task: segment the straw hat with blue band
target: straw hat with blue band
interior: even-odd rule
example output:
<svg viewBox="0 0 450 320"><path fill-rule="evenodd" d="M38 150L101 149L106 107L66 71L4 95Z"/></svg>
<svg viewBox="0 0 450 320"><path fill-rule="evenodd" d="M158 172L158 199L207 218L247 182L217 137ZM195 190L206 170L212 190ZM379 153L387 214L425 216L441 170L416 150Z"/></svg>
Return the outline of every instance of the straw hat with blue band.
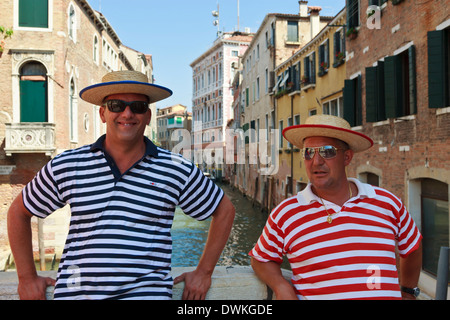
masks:
<svg viewBox="0 0 450 320"><path fill-rule="evenodd" d="M127 93L143 94L149 97L149 103L154 103L172 96L172 91L165 87L149 83L148 78L145 74L135 71L130 71L118 71L109 73L104 76L101 83L89 86L80 91L80 97L87 102L97 105L102 105L105 98L110 95L114 94Z"/></svg>
<svg viewBox="0 0 450 320"><path fill-rule="evenodd" d="M305 124L292 126L288 127L283 130L283 135L287 141L288 141L302 150L303 146L304 138L316 136L335 138L340 140L346 142L355 153L365 151L373 146L373 141L367 136L361 133L352 130L348 122L345 120L339 117L328 115L315 115L306 119Z"/></svg>

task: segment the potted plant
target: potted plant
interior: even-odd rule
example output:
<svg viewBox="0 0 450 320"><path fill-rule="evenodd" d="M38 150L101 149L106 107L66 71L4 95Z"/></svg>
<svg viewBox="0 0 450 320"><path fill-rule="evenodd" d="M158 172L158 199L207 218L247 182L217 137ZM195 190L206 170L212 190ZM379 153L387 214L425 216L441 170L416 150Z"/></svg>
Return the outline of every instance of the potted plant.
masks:
<svg viewBox="0 0 450 320"><path fill-rule="evenodd" d="M352 27L347 30L346 35L350 40L351 38L351 40L356 38L358 34L358 30L356 28Z"/></svg>
<svg viewBox="0 0 450 320"><path fill-rule="evenodd" d="M333 63L333 67L337 68L339 66L344 63L345 58L345 54L344 53L339 51L335 55L335 62Z"/></svg>
<svg viewBox="0 0 450 320"><path fill-rule="evenodd" d="M13 34L13 30L12 28L8 29L3 26L0 26L0 34L4 34L3 38L4 39L0 41L0 57L1 57L5 49L6 42L5 41L6 39L11 38Z"/></svg>
<svg viewBox="0 0 450 320"><path fill-rule="evenodd" d="M308 78L305 74L302 78L302 84L305 85L309 83L309 76Z"/></svg>
<svg viewBox="0 0 450 320"><path fill-rule="evenodd" d="M326 74L328 70L328 63L324 61L322 62L321 63L319 69L319 76L322 76Z"/></svg>

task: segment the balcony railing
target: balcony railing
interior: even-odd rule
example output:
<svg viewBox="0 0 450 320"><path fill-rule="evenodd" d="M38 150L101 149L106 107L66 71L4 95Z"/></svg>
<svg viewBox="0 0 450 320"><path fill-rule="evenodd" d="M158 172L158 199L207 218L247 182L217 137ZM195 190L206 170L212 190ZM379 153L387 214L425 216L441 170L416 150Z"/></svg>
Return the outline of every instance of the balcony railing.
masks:
<svg viewBox="0 0 450 320"><path fill-rule="evenodd" d="M17 153L45 153L46 156L52 156L56 149L55 142L55 124L51 123L5 123L6 131L5 152L7 156Z"/></svg>

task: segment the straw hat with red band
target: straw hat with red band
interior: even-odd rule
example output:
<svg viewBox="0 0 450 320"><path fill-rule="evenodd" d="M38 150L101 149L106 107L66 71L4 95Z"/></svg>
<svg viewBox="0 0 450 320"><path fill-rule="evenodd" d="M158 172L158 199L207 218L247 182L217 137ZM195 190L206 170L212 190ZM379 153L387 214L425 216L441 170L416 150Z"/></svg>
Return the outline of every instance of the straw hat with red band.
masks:
<svg viewBox="0 0 450 320"><path fill-rule="evenodd" d="M101 83L89 86L80 91L80 97L86 101L96 105L102 105L105 98L110 95L114 94L129 93L141 94L146 95L149 99L149 103L153 103L167 98L171 96L172 92L170 89L157 85L149 83L148 78L146 75L140 72L126 70L128 71L118 71L109 73L104 76Z"/></svg>
<svg viewBox="0 0 450 320"><path fill-rule="evenodd" d="M283 137L291 143L299 148L303 148L303 143L305 138L310 137L317 136L335 138L340 140L346 142L355 153L365 151L373 146L373 141L367 136L361 133L352 130L348 122L341 118L329 115L315 115L310 117L306 120L305 124L292 126L288 127L283 130Z"/></svg>

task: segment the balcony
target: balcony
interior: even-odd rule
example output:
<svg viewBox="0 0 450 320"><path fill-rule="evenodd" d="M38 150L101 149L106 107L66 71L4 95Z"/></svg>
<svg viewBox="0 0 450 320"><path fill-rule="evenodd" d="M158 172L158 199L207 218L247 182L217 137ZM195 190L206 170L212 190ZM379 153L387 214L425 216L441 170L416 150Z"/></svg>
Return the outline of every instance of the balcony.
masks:
<svg viewBox="0 0 450 320"><path fill-rule="evenodd" d="M12 156L12 154L23 153L45 153L46 156L52 156L56 149L55 142L55 124L51 123L40 123L6 123L6 135L5 148L4 150L7 156Z"/></svg>

